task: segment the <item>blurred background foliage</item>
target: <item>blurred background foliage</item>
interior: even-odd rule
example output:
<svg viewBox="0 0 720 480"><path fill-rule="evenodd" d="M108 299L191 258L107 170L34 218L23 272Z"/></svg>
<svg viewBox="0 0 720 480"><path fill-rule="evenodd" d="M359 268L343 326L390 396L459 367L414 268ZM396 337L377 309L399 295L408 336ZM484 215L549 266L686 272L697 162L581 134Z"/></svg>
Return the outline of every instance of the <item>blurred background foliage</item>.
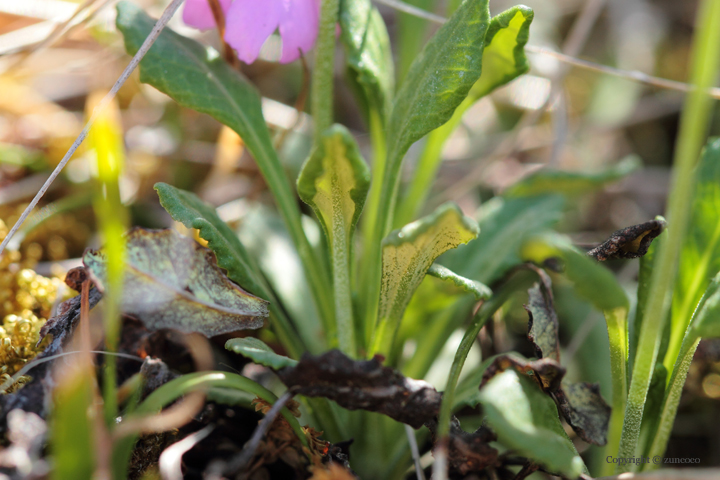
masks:
<svg viewBox="0 0 720 480"><path fill-rule="evenodd" d="M483 203L541 167L584 172L602 170L633 154L645 165L618 183L575 197L558 226L580 246L592 246L620 227L643 222L663 213L669 184L669 173L683 94L573 66L551 94L566 65L547 54L529 52L530 72L472 106L446 146L428 210L451 197L470 215ZM129 60L114 24L114 0L0 0L0 238L5 235L82 128L87 97L109 89ZM172 227L172 221L160 206L151 185L159 181L193 191L218 208L221 217L239 230L250 251L267 254L262 259L276 289L290 292L295 301L286 307L299 313L308 308L306 286L286 283L284 271L300 268L280 223L266 207L272 200L255 165L238 136L209 117L181 107L151 87L140 84L135 73L118 94L127 158L120 186L123 202L130 208L132 225L154 228ZM14 336L14 359L5 359L2 374L13 374L35 352L32 338L59 298L67 294L57 278L77 264L84 248L99 246L91 205L92 154L81 147L14 241L17 253L7 253L0 262L0 342L12 331L27 332L27 338ZM561 51L581 11L593 2L603 8L584 32L588 36L576 56L597 63L682 82L686 81L696 2L661 0L526 0L535 13L529 45ZM306 95L302 63L278 65L279 39L274 37L265 45L260 61L241 69L262 93L264 116L275 132L289 177L294 180L310 149L312 128L307 114L294 110ZM720 464L720 434L720 346L719 342L702 342L691 368L667 457L702 457L702 467ZM573 379L600 381L604 398L610 398L607 335L602 317L557 277L555 281L564 359ZM399 79L438 25L378 4L391 34ZM496 347L533 355L525 338L527 319L521 294L504 309L504 318L481 332L481 346L490 335ZM351 129L367 159L373 157L366 124L344 77L342 54L336 60L335 119ZM441 389L454 351L462 335L452 336L444 359L432 368L427 378ZM611 262L624 286L633 292L637 281L638 262ZM178 14L169 27L219 48L216 31L201 32L183 26ZM414 0L410 3L444 17L456 2L452 0ZM167 3L159 0L134 0L144 10L158 17ZM409 175L422 149L415 144L403 165ZM492 0L490 7L494 15L515 4L508 0ZM537 111L538 120L523 129L516 128L522 116ZM711 128L711 136L720 134L717 120Z"/></svg>

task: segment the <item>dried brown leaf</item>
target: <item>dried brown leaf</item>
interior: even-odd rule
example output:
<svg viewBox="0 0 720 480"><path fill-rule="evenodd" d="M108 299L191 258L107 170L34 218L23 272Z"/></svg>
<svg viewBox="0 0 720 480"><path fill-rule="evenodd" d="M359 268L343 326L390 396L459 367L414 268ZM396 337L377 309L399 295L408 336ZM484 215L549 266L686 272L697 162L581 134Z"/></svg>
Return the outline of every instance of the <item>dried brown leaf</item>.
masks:
<svg viewBox="0 0 720 480"><path fill-rule="evenodd" d="M665 220L661 218L656 219L640 224L621 229L613 233L605 242L588 252L588 255L599 261L618 258L636 258L644 256L647 252L652 242L665 228L667 224Z"/></svg>
<svg viewBox="0 0 720 480"><path fill-rule="evenodd" d="M311 397L324 397L334 401L344 408L351 410L361 409L381 413L417 429L430 420L438 413L442 395L426 382L407 378L391 368L382 366L380 355L370 360L353 360L335 349L318 356L304 354L297 366L284 368L277 372L282 381L296 393Z"/></svg>

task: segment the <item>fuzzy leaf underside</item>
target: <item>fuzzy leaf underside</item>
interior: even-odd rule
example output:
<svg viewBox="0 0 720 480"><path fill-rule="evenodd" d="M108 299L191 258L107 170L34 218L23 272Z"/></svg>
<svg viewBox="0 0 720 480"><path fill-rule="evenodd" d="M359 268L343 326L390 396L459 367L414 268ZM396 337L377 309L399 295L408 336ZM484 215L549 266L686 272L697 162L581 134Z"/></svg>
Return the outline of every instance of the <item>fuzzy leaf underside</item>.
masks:
<svg viewBox="0 0 720 480"><path fill-rule="evenodd" d="M463 215L456 205L449 203L440 207L432 214L391 233L383 242L382 255L382 276L379 319L387 318L400 319L412 296L435 259L446 251L468 242L478 236L479 229L475 221Z"/></svg>
<svg viewBox="0 0 720 480"><path fill-rule="evenodd" d="M185 332L199 332L208 337L242 329L256 329L263 326L264 318L268 316L267 302L246 292L229 280L216 264L214 254L194 241L171 230L144 230L136 227L127 234L127 254L121 308L124 313L138 318L150 329L172 328ZM106 266L103 252L88 250L83 257L83 262L95 284L102 291L106 282Z"/></svg>
<svg viewBox="0 0 720 480"><path fill-rule="evenodd" d="M314 209L327 237L332 250L339 241L349 250L352 240L352 235L365 202L370 183L370 172L360 153L356 143L345 127L335 125L325 133L321 144L304 165L298 179L298 192L301 199Z"/></svg>

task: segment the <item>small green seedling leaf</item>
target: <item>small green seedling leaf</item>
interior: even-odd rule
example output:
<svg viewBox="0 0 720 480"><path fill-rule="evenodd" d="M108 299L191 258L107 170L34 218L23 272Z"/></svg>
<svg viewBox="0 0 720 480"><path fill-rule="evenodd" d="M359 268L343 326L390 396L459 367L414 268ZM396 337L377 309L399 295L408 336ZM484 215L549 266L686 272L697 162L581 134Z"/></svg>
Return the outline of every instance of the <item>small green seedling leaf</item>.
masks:
<svg viewBox="0 0 720 480"><path fill-rule="evenodd" d="M565 433L559 419L557 409L553 401L528 379L521 376L512 368L493 377L480 391L479 398L488 424L497 435L499 441L506 447L544 466L550 471L568 478L576 478L587 469L572 443Z"/></svg>
<svg viewBox="0 0 720 480"><path fill-rule="evenodd" d="M365 96L371 107L379 113L384 124L386 120L392 103L392 97L394 86L393 63L388 33L381 15L369 0L341 0L339 21L341 29L341 40L345 46L348 67L354 75L354 80L362 87Z"/></svg>
<svg viewBox="0 0 720 480"><path fill-rule="evenodd" d="M171 216L174 220L182 223L185 227L197 229L201 238L208 242L208 247L215 253L218 265L226 270L229 278L254 294L267 297L269 292L267 285L258 273L259 269L253 261L236 235L225 222L220 219L213 207L204 202L193 193L179 189L164 183L157 183L154 187L159 197L161 205Z"/></svg>
<svg viewBox="0 0 720 480"><path fill-rule="evenodd" d="M617 164L600 172L594 173L572 172L544 169L532 174L511 187L503 195L507 197L518 197L552 193L559 193L571 196L585 194L593 190L600 188L609 183L619 180L636 171L642 166L641 160L633 155L624 159Z"/></svg>
<svg viewBox="0 0 720 480"><path fill-rule="evenodd" d="M382 253L382 277L379 316L380 321L373 344L373 352L387 352L407 306L412 296L435 259L446 251L468 242L477 237L479 230L476 222L463 214L455 204L448 203L441 206L432 214L391 233L383 240Z"/></svg>
<svg viewBox="0 0 720 480"><path fill-rule="evenodd" d="M124 313L137 317L150 329L172 328L185 332L199 332L208 337L242 329L256 329L263 326L264 318L268 316L267 302L246 292L229 280L216 264L214 254L194 241L171 230L152 231L136 228L127 234L127 254L121 308ZM83 255L83 262L96 286L103 292L106 281L106 261L102 252L89 250Z"/></svg>
<svg viewBox="0 0 720 480"><path fill-rule="evenodd" d="M456 274L449 269L436 263L431 265L427 272L428 275L447 281L451 282L456 286L468 293L472 293L476 300L483 300L489 298L492 294L492 289L481 283Z"/></svg>
<svg viewBox="0 0 720 480"><path fill-rule="evenodd" d="M257 338L251 337L237 338L228 340L225 345L226 349L242 355L250 359L255 363L277 370L287 367L293 367L297 365L297 361L276 353L266 344Z"/></svg>

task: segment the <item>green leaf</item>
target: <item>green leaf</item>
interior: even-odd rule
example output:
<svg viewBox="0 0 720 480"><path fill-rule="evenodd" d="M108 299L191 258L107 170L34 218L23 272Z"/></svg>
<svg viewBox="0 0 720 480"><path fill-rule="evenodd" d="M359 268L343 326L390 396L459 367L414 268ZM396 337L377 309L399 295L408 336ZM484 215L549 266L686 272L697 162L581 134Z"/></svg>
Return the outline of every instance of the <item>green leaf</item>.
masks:
<svg viewBox="0 0 720 480"><path fill-rule="evenodd" d="M506 199L499 196L483 204L477 217L481 232L477 239L446 254L440 259L441 263L460 275L488 284L492 283L500 278L511 268L521 263L520 252L522 246L527 239L548 229L561 218L565 200L560 196L543 196L531 198Z"/></svg>
<svg viewBox="0 0 720 480"><path fill-rule="evenodd" d="M292 328L287 331L291 338L297 340L301 339L306 347L296 352L289 352L292 358L298 358L307 350L313 353L320 353L327 350L327 331L319 320L318 314L313 301L306 274L303 270L301 261L284 224L274 208L268 205L254 204L245 214L237 232L240 240L252 258L256 259L265 278L282 305L278 310L291 319L303 319L292 323ZM319 240L323 237L322 230L318 223L308 217L304 217L304 225L308 227L308 235ZM287 345L287 339L280 338L283 345ZM271 310L277 302L272 302L270 306Z"/></svg>
<svg viewBox="0 0 720 480"><path fill-rule="evenodd" d="M481 390L479 396L487 422L498 436L498 440L506 447L545 466L548 470L568 478L576 478L586 470L583 462L572 443L565 433L559 419L557 409L553 401L528 379L520 376L515 370L509 369L491 379Z"/></svg>
<svg viewBox="0 0 720 480"><path fill-rule="evenodd" d="M273 149L270 135L263 117L259 95L256 90L248 81L229 66L217 51L203 46L197 42L177 34L169 29L165 29L140 64L140 81L151 85L168 95L182 105L210 115L237 132L262 168L264 163L277 161L277 157ZM154 26L154 21L144 13L140 7L128 2L120 2L118 6L117 26L124 36L126 50L131 54L135 54Z"/></svg>
<svg viewBox="0 0 720 480"><path fill-rule="evenodd" d="M716 338L720 337L720 272L712 280L703 295L694 314L688 335L692 341L694 337L711 338Z"/></svg>
<svg viewBox="0 0 720 480"><path fill-rule="evenodd" d="M468 96L474 102L486 95L496 88L508 83L529 70L529 64L525 55L524 48L529 38L529 29L534 16L532 9L523 5L517 5L493 17L486 35L484 47L481 77L473 86Z"/></svg>
<svg viewBox="0 0 720 480"><path fill-rule="evenodd" d="M369 103L380 115L384 122L388 115L392 101L394 86L393 63L388 33L381 15L369 0L341 0L339 21L341 29L341 39L345 47L348 67L354 74L354 80L363 88L364 94Z"/></svg>
<svg viewBox="0 0 720 480"><path fill-rule="evenodd" d="M382 257L382 280L379 310L378 314L380 321L373 344L373 352L387 352L392 342L405 310L413 294L422 281L427 271L437 257L446 251L477 237L479 230L476 222L463 214L455 204L448 203L441 206L432 214L391 233L383 240Z"/></svg>
<svg viewBox="0 0 720 480"><path fill-rule="evenodd" d="M412 220L424 202L434 181L437 171L442 160L442 150L446 141L459 125L465 112L481 98L500 86L509 82L528 71L529 66L523 49L529 38L529 28L533 18L533 10L524 6L515 6L491 19L485 39L482 60L481 76L447 122L430 133L407 193L399 206L395 223L401 225Z"/></svg>
<svg viewBox="0 0 720 480"><path fill-rule="evenodd" d="M356 142L346 128L340 125L335 125L323 134L323 141L303 166L298 179L298 192L301 199L312 207L322 226L332 250L340 247L350 252L352 235L365 202L370 183L370 172L358 149Z"/></svg>
<svg viewBox="0 0 720 480"><path fill-rule="evenodd" d="M262 276L258 274L259 269L247 252L237 236L217 214L215 208L205 203L193 193L185 191L164 183L157 183L154 187L159 197L161 205L171 216L176 221L180 222L187 228L197 229L201 238L208 242L208 247L215 253L218 265L226 270L229 278L241 285L251 293L269 298L270 291Z"/></svg>
<svg viewBox="0 0 720 480"><path fill-rule="evenodd" d="M424 46L429 36L429 21L411 14L398 11L396 15L397 27L397 48L398 82L405 79L412 64ZM433 10L434 0L406 0L408 4L426 11Z"/></svg>
<svg viewBox="0 0 720 480"><path fill-rule="evenodd" d="M395 176L404 155L412 144L431 131L448 121L481 75L484 41L490 18L487 0L471 0L464 3L433 37L414 61L397 95L390 118L388 137L388 173Z"/></svg>
<svg viewBox="0 0 720 480"><path fill-rule="evenodd" d="M335 125L322 135L320 144L304 165L298 179L298 192L301 199L312 207L324 230L331 253L337 334L340 346L345 351L354 355L355 349L355 342L350 273L354 230L366 199L370 183L370 173L351 134L342 125Z"/></svg>
<svg viewBox="0 0 720 480"><path fill-rule="evenodd" d="M242 355L250 359L255 363L277 370L286 367L293 367L297 365L297 361L276 353L266 344L257 338L251 337L237 338L228 340L225 345L226 349Z"/></svg>
<svg viewBox="0 0 720 480"><path fill-rule="evenodd" d="M679 257L680 259L673 297L670 340L665 358L664 365L671 371L677 357L686 328L700 299L710 283L712 276L720 270L720 137L709 140L702 154L696 173L696 184L689 229Z"/></svg>
<svg viewBox="0 0 720 480"><path fill-rule="evenodd" d="M208 337L242 329L256 329L262 327L264 319L267 315L267 302L246 292L228 280L217 265L211 252L194 241L171 230L152 231L135 228L127 234L127 255L121 308L124 313L137 317L150 329L172 328L185 332L200 332ZM107 267L103 252L89 250L83 257L83 262L96 286L103 292L106 284Z"/></svg>
<svg viewBox="0 0 720 480"><path fill-rule="evenodd" d="M50 450L53 465L50 478L60 480L71 478L81 480L90 480L94 476L96 465L97 440L94 434L96 430L94 423L99 420L90 417L93 410L93 380L84 369L73 369L64 373L62 380L53 392L53 408L50 422L49 437ZM22 410L14 410L11 415L16 414ZM24 415L33 415L29 413Z"/></svg>
<svg viewBox="0 0 720 480"><path fill-rule="evenodd" d="M661 235L651 244L647 252L639 261L640 264L638 276L637 299L637 304L635 310L635 314L628 326L629 349L628 358L628 365L634 365L635 352L636 352L645 312L656 255L660 244L668 234Z"/></svg>
<svg viewBox="0 0 720 480"><path fill-rule="evenodd" d="M602 171L593 173L573 172L545 169L539 171L523 179L511 187L503 194L507 197L518 197L552 193L559 193L567 195L581 195L623 178L639 169L643 164L637 156L629 156L618 163Z"/></svg>
<svg viewBox="0 0 720 480"><path fill-rule="evenodd" d="M456 286L468 293L472 293L476 300L482 300L488 298L493 294L489 287L479 282L458 275L442 265L436 263L431 265L427 272L428 275L451 282Z"/></svg>

